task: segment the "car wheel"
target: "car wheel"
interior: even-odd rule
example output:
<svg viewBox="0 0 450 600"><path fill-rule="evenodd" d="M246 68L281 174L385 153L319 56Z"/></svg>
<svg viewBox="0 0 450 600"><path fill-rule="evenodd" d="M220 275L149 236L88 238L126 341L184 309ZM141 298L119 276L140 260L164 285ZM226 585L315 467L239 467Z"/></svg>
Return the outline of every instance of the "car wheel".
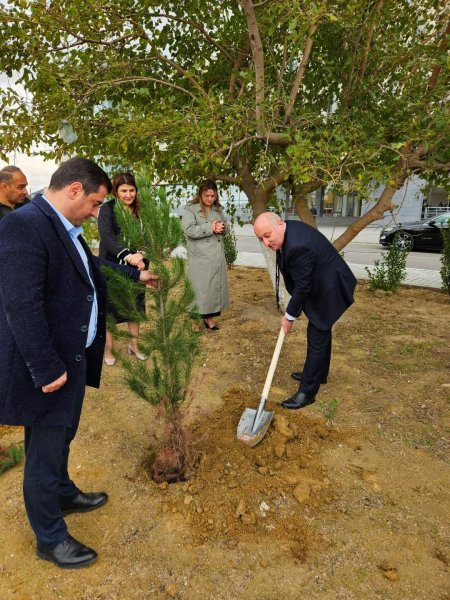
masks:
<svg viewBox="0 0 450 600"><path fill-rule="evenodd" d="M399 232L395 238L394 237L394 242L397 248L407 251L411 251L414 246L414 238L409 233L403 232Z"/></svg>

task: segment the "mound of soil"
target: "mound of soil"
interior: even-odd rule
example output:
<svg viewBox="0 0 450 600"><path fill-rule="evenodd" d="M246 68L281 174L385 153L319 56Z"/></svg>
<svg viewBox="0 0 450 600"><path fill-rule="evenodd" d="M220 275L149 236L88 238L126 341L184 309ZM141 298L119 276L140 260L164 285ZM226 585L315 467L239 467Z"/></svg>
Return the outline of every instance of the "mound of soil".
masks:
<svg viewBox="0 0 450 600"><path fill-rule="evenodd" d="M34 539L25 515L21 493L23 464L1 475L0 568L0 600L101 600L192 599L231 600L243 597L262 600L335 599L448 599L450 549L448 527L449 485L448 456L449 332L449 298L439 292L404 287L397 296L375 295L359 282L355 304L335 326L332 367L327 385L322 386L315 405L300 411L284 411L278 404L297 388L289 373L301 369L305 351L306 320L301 318L285 341L266 408L276 413L265 439L252 449L236 440L236 426L244 409L258 404L280 327L269 279L265 270L240 268L230 271L232 308L220 318L221 331L204 333L202 353L195 367L189 402L184 407L187 426L195 439L201 460L191 480L172 484L154 484L143 465L163 427L156 409L137 398L124 386L121 366L105 367L101 390L88 390L80 430L73 447L71 473L84 491L106 490L111 501L99 511L66 517L72 535L99 551L99 561L85 570L64 572L34 556ZM22 441L20 428L0 428L0 445Z"/></svg>

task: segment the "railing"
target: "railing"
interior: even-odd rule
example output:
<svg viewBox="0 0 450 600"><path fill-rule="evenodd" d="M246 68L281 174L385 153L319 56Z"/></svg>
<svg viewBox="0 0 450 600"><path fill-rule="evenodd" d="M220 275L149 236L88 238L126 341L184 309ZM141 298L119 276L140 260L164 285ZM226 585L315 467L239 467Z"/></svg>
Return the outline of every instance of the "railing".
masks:
<svg viewBox="0 0 450 600"><path fill-rule="evenodd" d="M423 218L429 218L438 216L440 214L447 213L445 212L450 212L450 207L448 206L446 207L426 207L423 214L424 214Z"/></svg>

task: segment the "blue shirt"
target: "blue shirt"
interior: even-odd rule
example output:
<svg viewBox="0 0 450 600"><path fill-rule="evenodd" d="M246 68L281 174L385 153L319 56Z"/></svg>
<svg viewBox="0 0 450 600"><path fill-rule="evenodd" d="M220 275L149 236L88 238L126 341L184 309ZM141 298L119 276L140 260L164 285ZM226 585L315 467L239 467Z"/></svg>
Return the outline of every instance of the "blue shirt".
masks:
<svg viewBox="0 0 450 600"><path fill-rule="evenodd" d="M89 265L88 258L84 249L78 238L78 237L83 231L82 227L76 227L66 219L62 213L43 195L43 197L49 204L58 216L61 222L67 231L75 246L84 265L87 274L92 285L94 298L93 300L87 336L86 347L89 347L93 342L96 335L97 327L98 308L97 297L95 286L91 276Z"/></svg>

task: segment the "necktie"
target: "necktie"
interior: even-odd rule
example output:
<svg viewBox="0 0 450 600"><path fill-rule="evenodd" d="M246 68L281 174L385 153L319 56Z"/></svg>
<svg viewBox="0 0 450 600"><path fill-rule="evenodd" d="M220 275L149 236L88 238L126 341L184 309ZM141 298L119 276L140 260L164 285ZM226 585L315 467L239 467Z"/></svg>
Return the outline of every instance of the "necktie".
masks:
<svg viewBox="0 0 450 600"><path fill-rule="evenodd" d="M280 277L280 269L279 265L280 257L280 252L282 251L277 251L276 256L276 266L275 281L275 285L276 303L278 312L281 312L280 303L279 289Z"/></svg>

